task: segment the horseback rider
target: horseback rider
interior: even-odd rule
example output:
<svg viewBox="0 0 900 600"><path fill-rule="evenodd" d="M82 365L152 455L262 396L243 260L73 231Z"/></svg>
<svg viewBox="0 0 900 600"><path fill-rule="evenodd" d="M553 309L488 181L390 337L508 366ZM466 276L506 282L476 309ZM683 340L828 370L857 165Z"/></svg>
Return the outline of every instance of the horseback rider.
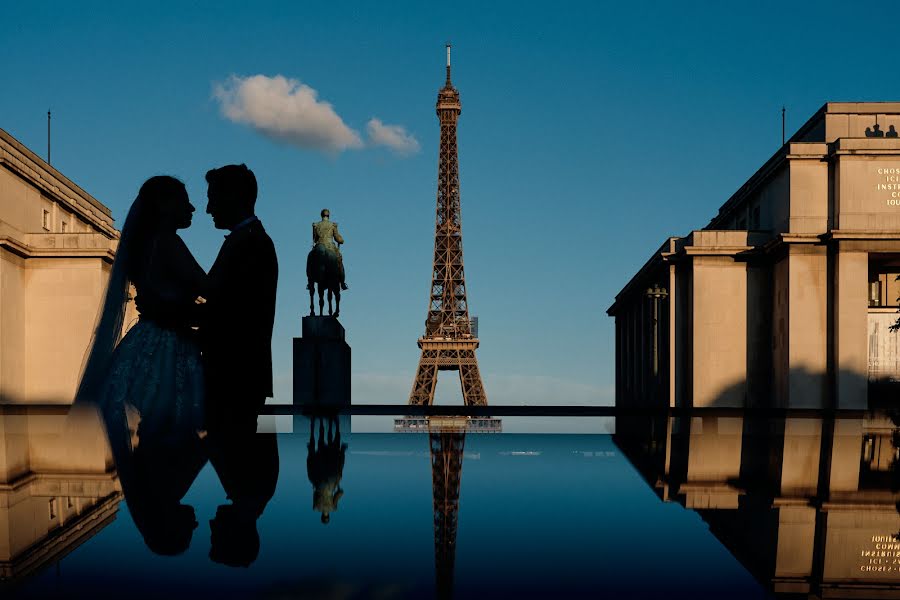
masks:
<svg viewBox="0 0 900 600"><path fill-rule="evenodd" d="M338 227L337 223L330 221L330 210L324 209L320 212L321 217L320 221L312 224L312 228L313 246L320 244L329 252L336 256L339 265L341 290L347 290L348 286L345 282L345 274L342 256L339 246L345 241L338 231Z"/></svg>

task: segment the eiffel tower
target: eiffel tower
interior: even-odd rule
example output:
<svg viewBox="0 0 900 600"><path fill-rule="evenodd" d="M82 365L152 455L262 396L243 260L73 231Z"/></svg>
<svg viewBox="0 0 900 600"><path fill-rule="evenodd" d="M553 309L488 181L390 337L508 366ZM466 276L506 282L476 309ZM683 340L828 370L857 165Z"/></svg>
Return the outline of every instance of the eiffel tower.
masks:
<svg viewBox="0 0 900 600"><path fill-rule="evenodd" d="M450 47L448 43L447 50L446 83L438 92L436 112L440 122L440 141L433 273L425 335L417 341L422 352L409 400L410 405L433 405L438 370L458 370L465 405L485 406L487 402L475 353L479 341L472 331L468 310L463 261L456 126L461 110L459 92L451 84Z"/></svg>
<svg viewBox="0 0 900 600"><path fill-rule="evenodd" d="M465 426L458 428L451 428L430 432L430 452L432 467L435 559L437 599L452 598L460 492L461 474L465 436Z"/></svg>

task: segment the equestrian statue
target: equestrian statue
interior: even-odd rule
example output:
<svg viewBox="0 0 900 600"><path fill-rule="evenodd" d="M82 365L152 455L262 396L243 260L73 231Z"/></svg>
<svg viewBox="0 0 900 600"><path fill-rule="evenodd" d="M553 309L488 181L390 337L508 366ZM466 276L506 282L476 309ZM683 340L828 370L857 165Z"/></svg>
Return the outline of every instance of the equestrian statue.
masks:
<svg viewBox="0 0 900 600"><path fill-rule="evenodd" d="M349 289L345 282L345 275L342 256L339 246L345 241L338 231L338 224L330 220L330 213L329 209L322 209L321 214L321 221L312 224L313 249L308 253L306 270L308 282L307 288L310 295L310 315L314 317L315 313L313 298L315 290L318 284L319 315L322 316L324 305L324 292L328 291L328 316L339 317L341 291ZM332 312L332 297L335 297L336 305Z"/></svg>

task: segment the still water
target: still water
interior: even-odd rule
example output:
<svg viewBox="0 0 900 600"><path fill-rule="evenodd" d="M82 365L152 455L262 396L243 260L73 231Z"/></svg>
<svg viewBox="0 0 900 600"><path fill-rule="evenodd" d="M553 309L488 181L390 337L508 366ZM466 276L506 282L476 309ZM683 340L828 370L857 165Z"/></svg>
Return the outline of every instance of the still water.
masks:
<svg viewBox="0 0 900 600"><path fill-rule="evenodd" d="M151 486L168 487L165 477L176 478L180 504L193 509L187 537L174 545L160 542L166 523L146 520L147 498L165 496L143 488L144 500L136 499L135 484L122 485L104 436L66 428L66 414L23 410L3 414L4 461L0 491L2 598L111 597L150 598L196 596L259 598L427 598L431 597L638 598L900 597L900 546L898 542L896 427L888 414L871 414L845 418L753 418L736 415L623 417L616 420L615 434L545 434L469 433L447 426L424 433L360 433L351 431L349 416L312 421L300 416L288 417L291 432L255 434L262 450L247 451L256 463L243 475L263 481L272 475L274 494L260 493L262 513L226 552L214 531L218 507L228 504L219 471L204 457L167 457L168 466L155 474Z"/></svg>

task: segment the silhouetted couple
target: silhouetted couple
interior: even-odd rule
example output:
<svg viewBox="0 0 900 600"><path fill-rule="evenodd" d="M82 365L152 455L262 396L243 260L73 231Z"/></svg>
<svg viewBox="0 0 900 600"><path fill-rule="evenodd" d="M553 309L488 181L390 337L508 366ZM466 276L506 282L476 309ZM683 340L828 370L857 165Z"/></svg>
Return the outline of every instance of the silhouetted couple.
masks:
<svg viewBox="0 0 900 600"><path fill-rule="evenodd" d="M216 228L230 230L208 275L199 265L176 231L190 226L194 209L183 183L170 176L155 176L144 182L125 220L101 313L75 402L96 404L104 416L112 445L118 447L117 463L127 459L130 482L122 486L142 491L141 474L149 480L165 479L167 465L179 482L165 502L179 501L186 491L184 468L211 460L232 504L221 508L212 524L213 536L224 540L219 548L254 537L256 519L274 491L278 459L274 439L255 435L258 412L272 392L271 344L278 268L274 246L254 211L257 194L257 179L245 165L230 165L207 172L207 208ZM139 320L120 341L129 289L134 284ZM222 562L242 564L246 557L232 557L226 549L219 558ZM128 422L136 424L134 437L128 434ZM183 466L178 463L178 452L186 454Z"/></svg>

